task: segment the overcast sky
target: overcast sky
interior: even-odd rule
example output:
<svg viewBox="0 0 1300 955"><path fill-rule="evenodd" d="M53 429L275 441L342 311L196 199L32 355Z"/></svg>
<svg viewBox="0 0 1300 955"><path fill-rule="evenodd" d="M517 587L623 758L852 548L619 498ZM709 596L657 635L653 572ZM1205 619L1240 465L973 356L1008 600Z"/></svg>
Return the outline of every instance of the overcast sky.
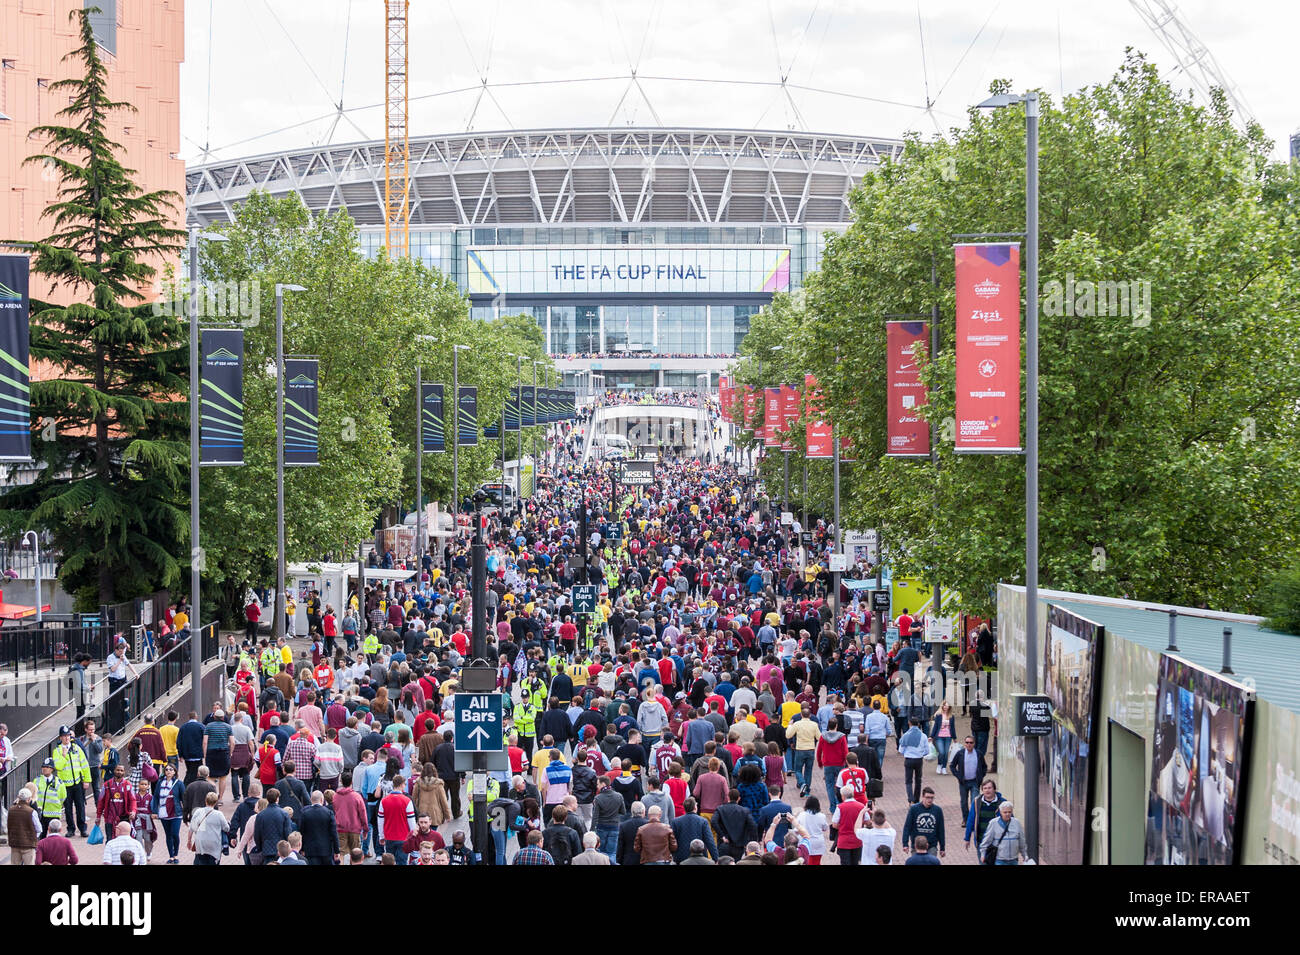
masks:
<svg viewBox="0 0 1300 955"><path fill-rule="evenodd" d="M468 0L411 0L410 132L422 134L563 126L703 126L801 130L896 137L911 129L930 134L965 122L965 107L978 102L994 77L1010 78L1017 89L1035 85L1056 95L1110 78L1130 45L1146 53L1168 74L1176 62L1127 0L897 0ZM188 0L182 87L182 156L200 163L205 145L213 159L229 159L306 146L383 138L384 9L380 0ZM1300 121L1294 73L1300 4L1275 0L1183 0L1177 8L1274 140L1279 158ZM681 82L681 78L744 81L761 85ZM1177 86L1191 88L1181 73L1171 74ZM513 86L551 80L590 81ZM349 112L337 117L339 99Z"/></svg>

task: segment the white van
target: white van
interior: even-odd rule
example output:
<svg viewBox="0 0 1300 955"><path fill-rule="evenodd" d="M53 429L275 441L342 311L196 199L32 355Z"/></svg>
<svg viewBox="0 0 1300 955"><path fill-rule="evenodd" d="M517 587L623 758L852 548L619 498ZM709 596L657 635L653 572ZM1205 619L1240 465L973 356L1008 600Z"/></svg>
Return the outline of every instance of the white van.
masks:
<svg viewBox="0 0 1300 955"><path fill-rule="evenodd" d="M614 434L607 434L601 437L599 446L601 455L604 459L610 460L625 459L631 457L631 446L624 436Z"/></svg>

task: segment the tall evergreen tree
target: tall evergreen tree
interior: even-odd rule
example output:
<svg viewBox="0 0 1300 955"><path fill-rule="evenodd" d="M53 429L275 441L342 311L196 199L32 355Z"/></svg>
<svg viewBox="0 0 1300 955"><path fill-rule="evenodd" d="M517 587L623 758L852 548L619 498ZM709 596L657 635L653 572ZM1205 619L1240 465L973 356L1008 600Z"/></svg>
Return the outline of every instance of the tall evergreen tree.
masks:
<svg viewBox="0 0 1300 955"><path fill-rule="evenodd" d="M48 530L62 555L61 582L84 609L175 585L181 578L185 528L188 405L173 398L187 394L185 327L172 311L143 304L160 260L182 248L184 232L172 226L179 196L169 191L145 192L118 159L122 148L108 137L109 118L135 107L109 98L107 71L96 46L87 10L76 10L81 44L65 58L81 62L81 75L51 84L51 90L70 99L58 116L64 123L34 129L47 140L46 151L25 160L53 167L60 182L58 197L45 211L53 232L31 246L33 273L48 278L68 304L35 309L32 319L32 357L53 369L30 388L36 425L33 454L42 469L32 485L11 490L0 501L0 524L11 530L34 524Z"/></svg>

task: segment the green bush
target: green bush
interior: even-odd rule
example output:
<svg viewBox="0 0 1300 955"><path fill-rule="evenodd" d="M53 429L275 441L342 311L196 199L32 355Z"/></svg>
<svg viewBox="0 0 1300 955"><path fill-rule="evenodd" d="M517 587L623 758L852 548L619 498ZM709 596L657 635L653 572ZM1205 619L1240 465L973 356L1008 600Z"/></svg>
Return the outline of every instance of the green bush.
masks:
<svg viewBox="0 0 1300 955"><path fill-rule="evenodd" d="M1300 561L1292 566L1279 572L1270 583L1264 593L1264 606L1268 617L1266 624L1270 629L1300 635Z"/></svg>

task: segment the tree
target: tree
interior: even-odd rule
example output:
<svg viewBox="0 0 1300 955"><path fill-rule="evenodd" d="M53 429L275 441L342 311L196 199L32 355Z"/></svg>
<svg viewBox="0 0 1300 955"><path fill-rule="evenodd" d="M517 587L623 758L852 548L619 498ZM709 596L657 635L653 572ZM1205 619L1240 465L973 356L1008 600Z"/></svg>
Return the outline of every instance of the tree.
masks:
<svg viewBox="0 0 1300 955"><path fill-rule="evenodd" d="M256 286L259 313L244 320L245 463L242 467L204 469L201 496L202 555L206 586L223 620L238 619L246 588L275 581L275 399L273 299L275 283L298 284L307 290L284 294L284 340L286 353L319 356L319 467L288 467L285 478L286 561L356 558L358 544L373 537L378 516L386 506L414 507L415 383L417 364L425 382L452 384L452 344L469 345L460 358L460 384L478 386L480 424L498 418L516 367L504 353L527 348L518 329L469 319L468 301L450 278L411 259L367 258L361 253L355 224L345 212L313 217L297 197L276 198L254 191L225 230L228 242L203 245L203 279ZM452 454L445 454L426 454L423 465L424 500L451 501ZM477 447L461 447L460 482L463 495L490 475L496 444L481 441Z"/></svg>
<svg viewBox="0 0 1300 955"><path fill-rule="evenodd" d="M51 84L51 92L70 101L58 114L65 124L38 126L33 132L47 138L46 151L25 160L52 168L59 179L58 199L44 211L54 228L49 237L31 244L32 271L49 279L73 304L47 306L32 314L32 358L54 367L55 374L31 385L33 416L54 423L54 440L35 440L34 455L41 468L34 483L5 493L0 521L10 533L32 524L47 529L61 554L60 581L82 610L174 586L180 579L186 529L185 504L187 406L171 399L187 390L183 324L142 304L158 261L178 252L184 233L174 227L177 195L167 191L144 192L118 158L121 147L107 137L109 117L135 107L109 98L107 73L92 32L87 10L77 9L81 45L65 57L82 63L81 75Z"/></svg>
<svg viewBox="0 0 1300 955"><path fill-rule="evenodd" d="M1300 345L1295 265L1300 237L1295 215L1296 171L1267 163L1269 147L1258 130L1240 135L1221 99L1205 108L1177 96L1140 55L1131 54L1111 82L1071 94L1057 107L1044 96L1041 122L1040 585L1054 588L1256 611L1264 582L1300 550L1300 385L1292 366ZM843 235L830 237L820 269L807 280L808 322L774 314L767 344L780 342L822 380L839 432L853 441L862 464L845 489L845 526L881 526L885 552L897 570L957 587L968 610L988 614L996 582L1024 580L1024 458L955 454L946 421L954 415L953 233L1013 233L1024 228L1024 125L1020 110L972 113L969 127L932 142L909 139L902 158L866 178L850 197L855 221ZM885 315L929 311L937 299L942 316L940 352L922 368L933 395L926 413L942 434L938 474L927 462L885 458ZM1070 280L1149 283L1149 312L1068 314L1051 299ZM931 257L938 267L938 288L930 283Z"/></svg>

